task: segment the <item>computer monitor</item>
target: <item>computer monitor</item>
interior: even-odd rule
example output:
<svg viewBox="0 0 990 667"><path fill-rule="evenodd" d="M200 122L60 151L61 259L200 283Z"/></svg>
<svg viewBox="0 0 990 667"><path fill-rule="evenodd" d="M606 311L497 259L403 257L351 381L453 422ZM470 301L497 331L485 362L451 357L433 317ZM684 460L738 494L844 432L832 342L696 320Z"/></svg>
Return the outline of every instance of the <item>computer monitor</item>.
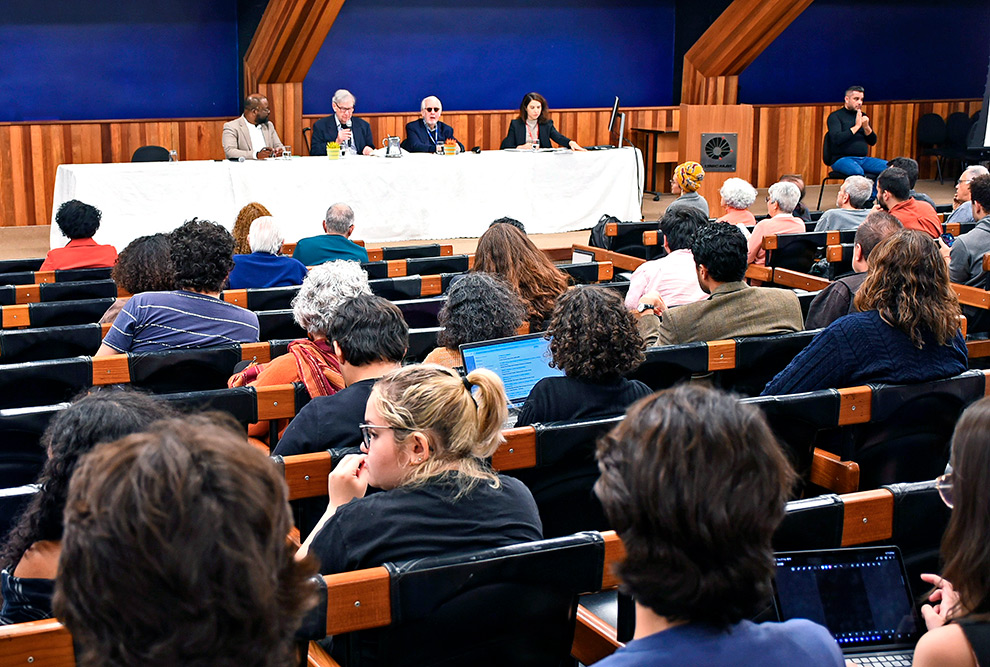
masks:
<svg viewBox="0 0 990 667"><path fill-rule="evenodd" d="M485 368L494 372L502 379L510 406L515 407L521 406L537 382L546 377L565 375L562 370L551 366L551 354L549 348L549 339L541 333L532 334L459 345L465 371L469 373L477 368Z"/></svg>
<svg viewBox="0 0 990 667"><path fill-rule="evenodd" d="M610 142L614 142L615 147L620 148L623 146L624 138L625 114L619 111L619 97L616 95L612 108L608 128L610 138ZM618 126L616 129L616 122L618 119Z"/></svg>

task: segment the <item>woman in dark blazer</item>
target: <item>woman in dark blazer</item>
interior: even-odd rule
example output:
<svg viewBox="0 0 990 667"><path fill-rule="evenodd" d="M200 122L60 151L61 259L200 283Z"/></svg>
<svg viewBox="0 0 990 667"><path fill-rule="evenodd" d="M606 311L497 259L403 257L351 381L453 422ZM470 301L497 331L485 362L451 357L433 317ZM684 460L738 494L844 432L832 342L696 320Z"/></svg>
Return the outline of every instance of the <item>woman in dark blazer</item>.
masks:
<svg viewBox="0 0 990 667"><path fill-rule="evenodd" d="M501 149L515 148L524 149L531 149L536 142L539 148L552 148L551 139L559 145L577 151L586 150L576 142L559 133L550 119L546 101L540 94L532 92L525 95L520 106L520 117L511 121L506 138L501 142Z"/></svg>

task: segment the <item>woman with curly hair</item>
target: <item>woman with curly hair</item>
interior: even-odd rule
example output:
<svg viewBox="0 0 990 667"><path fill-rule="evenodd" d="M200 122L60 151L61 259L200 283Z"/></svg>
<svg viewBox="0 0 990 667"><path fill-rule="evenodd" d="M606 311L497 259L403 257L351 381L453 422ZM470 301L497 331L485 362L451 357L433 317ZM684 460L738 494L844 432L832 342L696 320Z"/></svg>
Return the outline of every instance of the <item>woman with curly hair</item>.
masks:
<svg viewBox="0 0 990 667"><path fill-rule="evenodd" d="M447 299L438 316L439 324L444 327L437 337L438 346L426 358L424 363L434 363L450 368L462 366L458 347L462 344L504 338L513 335L523 322L526 312L520 299L508 284L499 277L485 273L472 273L456 281L448 292Z"/></svg>
<svg viewBox="0 0 990 667"><path fill-rule="evenodd" d="M64 247L50 249L40 269L44 271L89 268L113 267L117 257L116 249L111 245L97 244L93 237L99 229L102 215L101 211L93 206L77 200L70 200L62 204L56 213L55 220L62 234L70 240Z"/></svg>
<svg viewBox="0 0 990 667"><path fill-rule="evenodd" d="M544 253L539 250L528 237L512 225L498 224L490 227L478 240L473 271L495 274L506 280L521 297L526 308L526 317L533 332L544 330L546 321L558 296L565 291L571 281L569 277L554 266Z"/></svg>
<svg viewBox="0 0 990 667"><path fill-rule="evenodd" d="M859 312L840 317L822 331L764 388L763 395L790 394L826 388L839 388L875 382L894 383L919 383L955 376L968 368L967 348L960 330L960 305L950 286L947 266L937 246L927 234L905 229L885 239L871 251L868 275L853 301Z"/></svg>
<svg viewBox="0 0 990 667"><path fill-rule="evenodd" d="M85 395L54 417L42 437L41 443L48 451L48 458L38 479L39 490L32 498L9 535L0 555L0 585L3 597L3 606L0 610L0 624L18 623L52 617L51 602L58 565L63 531L63 516L70 479L81 457L100 443L112 441L129 434L141 431L158 419L170 416L171 412L166 404L150 396L127 390L102 390Z"/></svg>
<svg viewBox="0 0 990 667"><path fill-rule="evenodd" d="M120 253L110 275L119 287L132 295L144 292L159 291L167 291L174 288L174 271L171 259L169 242L167 234L159 234L143 236L134 240ZM126 302L128 297L121 297L116 300L102 317L100 323L112 323Z"/></svg>
<svg viewBox="0 0 990 667"><path fill-rule="evenodd" d="M651 393L650 387L639 381L626 379L624 375L638 367L644 360L643 345L632 314L625 309L621 297L615 292L601 286L578 286L561 296L554 309L546 335L550 340L552 365L564 371L566 376L545 378L535 384L521 411L515 426L523 426L539 422L554 422L622 414L631 403Z"/></svg>
<svg viewBox="0 0 990 667"><path fill-rule="evenodd" d="M243 207L239 212L234 224L232 233L235 242L233 254L249 254L252 252L249 240L250 227L252 222L259 217L272 215L266 207L259 203L255 202L251 202Z"/></svg>

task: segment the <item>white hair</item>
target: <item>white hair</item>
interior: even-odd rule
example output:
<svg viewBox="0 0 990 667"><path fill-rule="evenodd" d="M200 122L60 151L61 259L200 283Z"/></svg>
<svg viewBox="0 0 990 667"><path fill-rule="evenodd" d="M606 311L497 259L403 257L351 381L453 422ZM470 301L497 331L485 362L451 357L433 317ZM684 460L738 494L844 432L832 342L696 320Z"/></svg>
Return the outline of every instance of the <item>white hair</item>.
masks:
<svg viewBox="0 0 990 667"><path fill-rule="evenodd" d="M969 175L971 179L982 175L986 175L990 174L990 170L985 167L981 165L971 165L964 170L961 176Z"/></svg>
<svg viewBox="0 0 990 667"><path fill-rule="evenodd" d="M439 98L434 95L431 95L426 97L421 100L421 108L420 106L421 112L426 106L427 100L432 99L437 99L437 106L439 106L442 112L442 102L440 102Z"/></svg>
<svg viewBox="0 0 990 667"><path fill-rule="evenodd" d="M743 179L739 178L728 178L719 190L720 195L725 201L726 205L734 209L744 210L749 208L755 202L757 195L757 191L750 183Z"/></svg>
<svg viewBox="0 0 990 667"><path fill-rule="evenodd" d="M872 196L873 184L869 179L863 176L855 175L846 178L843 183L843 187L844 191L849 198L850 205L857 209L862 209Z"/></svg>
<svg viewBox="0 0 990 667"><path fill-rule="evenodd" d="M333 103L339 106L344 100L350 99L356 102L356 99L353 94L349 91L345 89L338 89L334 94L332 98Z"/></svg>
<svg viewBox="0 0 990 667"><path fill-rule="evenodd" d="M769 201L775 202L782 213L791 214L798 203L801 196L800 190L796 184L789 182L781 181L771 185L768 191Z"/></svg>
<svg viewBox="0 0 990 667"><path fill-rule="evenodd" d="M356 261L335 260L312 268L304 280L299 291L292 301L294 320L311 335L325 336L340 305L348 299L363 294L368 295L372 293L369 286L367 274Z"/></svg>
<svg viewBox="0 0 990 667"><path fill-rule="evenodd" d="M274 254L279 254L284 241L284 235L277 221L272 216L260 216L251 223L248 236L249 245L252 252L262 252Z"/></svg>

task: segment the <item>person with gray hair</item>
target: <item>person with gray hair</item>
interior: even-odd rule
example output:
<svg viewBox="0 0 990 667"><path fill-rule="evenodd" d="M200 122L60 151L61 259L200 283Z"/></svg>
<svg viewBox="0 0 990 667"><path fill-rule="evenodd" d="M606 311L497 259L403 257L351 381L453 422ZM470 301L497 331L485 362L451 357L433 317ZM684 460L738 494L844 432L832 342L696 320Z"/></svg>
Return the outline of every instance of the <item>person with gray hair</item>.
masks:
<svg viewBox="0 0 990 667"><path fill-rule="evenodd" d="M262 216L252 221L249 232L249 244L252 251L250 254L238 254L233 256L234 266L229 276L228 283L230 289L241 289L279 287L300 285L307 274L307 267L296 259L282 255L281 250L284 237L277 221L272 216Z"/></svg>
<svg viewBox="0 0 990 667"><path fill-rule="evenodd" d="M228 379L228 387L277 385L299 382L303 383L311 397L332 395L344 387L344 381L341 375L339 361L326 338L340 305L354 296L371 294L366 272L355 262L337 260L315 267L310 271L292 302L293 318L307 333L307 338L295 340L289 343L287 353L264 364L253 364ZM268 422L249 425L249 436L265 439L268 435ZM279 424L279 430L283 430L286 424Z"/></svg>
<svg viewBox="0 0 990 667"><path fill-rule="evenodd" d="M857 229L866 218L870 212L868 204L872 196L873 183L867 177L854 175L846 178L840 187L836 199L836 208L825 211L815 226L815 231L829 231L852 230Z"/></svg>
<svg viewBox="0 0 990 667"><path fill-rule="evenodd" d="M345 203L339 202L332 205L327 211L323 224L324 234L300 239L293 252L293 257L308 266L313 266L340 259L362 262L368 262L367 250L349 239L354 229L354 210Z"/></svg>
<svg viewBox="0 0 990 667"><path fill-rule="evenodd" d="M768 212L771 217L758 222L748 241L748 262L752 264L765 265L766 261L766 252L762 247L764 237L779 234L798 233L806 231L805 222L791 214L800 200L801 195L799 187L791 182L780 181L770 186L766 199Z"/></svg>
<svg viewBox="0 0 990 667"><path fill-rule="evenodd" d="M961 223L978 221L973 213L970 183L975 177L990 174L990 170L981 165L972 165L963 171L957 182L953 202L956 208L945 222Z"/></svg>
<svg viewBox="0 0 990 667"><path fill-rule="evenodd" d="M354 95L346 89L338 89L331 100L334 114L317 121L312 128L310 155L327 155L327 143L336 142L341 146L342 154L356 155L370 155L375 147L370 124L362 119L353 117L356 101Z"/></svg>
<svg viewBox="0 0 990 667"><path fill-rule="evenodd" d="M749 182L740 178L729 178L723 184L719 191L721 199L721 205L726 213L715 221L723 222L735 225L748 239L751 233L748 227L756 224L755 217L749 209L756 199L757 191Z"/></svg>
<svg viewBox="0 0 990 667"><path fill-rule="evenodd" d="M448 140L456 142L458 152L464 152L464 146L454 138L453 128L439 120L442 112L442 104L436 96L428 96L421 101L421 118L406 124L406 139L402 142L401 147L409 152L424 153L443 153L443 147Z"/></svg>

